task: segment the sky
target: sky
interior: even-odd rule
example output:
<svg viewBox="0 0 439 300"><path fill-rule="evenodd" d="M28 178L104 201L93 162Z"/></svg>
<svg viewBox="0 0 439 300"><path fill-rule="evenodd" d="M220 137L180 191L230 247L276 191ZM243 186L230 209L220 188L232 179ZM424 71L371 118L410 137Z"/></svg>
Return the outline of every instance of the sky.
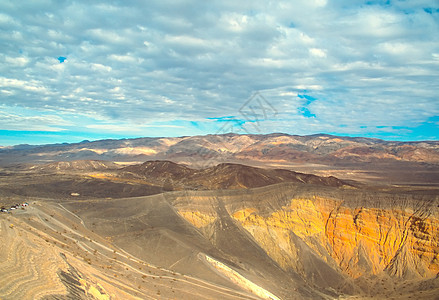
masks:
<svg viewBox="0 0 439 300"><path fill-rule="evenodd" d="M0 145L61 143L113 138L200 135L231 132L262 134L276 132L303 135L321 133L349 136L375 137L390 140L439 140L439 0L419 0L361 1L357 0L233 1L124 0L118 1L0 0Z"/></svg>

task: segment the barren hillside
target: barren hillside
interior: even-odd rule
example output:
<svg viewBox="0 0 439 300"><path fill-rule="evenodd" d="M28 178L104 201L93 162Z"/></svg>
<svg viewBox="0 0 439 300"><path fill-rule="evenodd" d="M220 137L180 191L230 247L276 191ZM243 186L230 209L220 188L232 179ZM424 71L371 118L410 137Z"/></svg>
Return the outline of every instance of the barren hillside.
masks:
<svg viewBox="0 0 439 300"><path fill-rule="evenodd" d="M114 199L47 199L27 198L30 204L28 208L0 214L1 231L0 294L1 299L35 299L43 297L50 299L69 297L89 299L152 298L175 299L329 299L340 298L433 299L439 292L438 272L439 248L439 198L434 195L418 195L390 192L380 192L298 183L283 183L254 189L196 191L174 191L151 196Z"/></svg>

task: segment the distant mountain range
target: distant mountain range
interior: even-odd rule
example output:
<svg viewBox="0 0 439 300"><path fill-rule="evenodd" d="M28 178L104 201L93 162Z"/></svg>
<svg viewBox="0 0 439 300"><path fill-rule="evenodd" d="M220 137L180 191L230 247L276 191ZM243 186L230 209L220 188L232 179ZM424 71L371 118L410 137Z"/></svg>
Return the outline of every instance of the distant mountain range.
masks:
<svg viewBox="0 0 439 300"><path fill-rule="evenodd" d="M439 183L439 176L437 170L439 166L439 141L400 142L358 137L344 137L320 134L316 135L302 136L277 133L263 135L241 134L230 134L165 138L144 138L115 140L85 141L79 143L43 145L36 146L26 145L11 146L0 149L0 167L21 163L44 163L61 161L96 160L124 163L140 163L150 160L169 160L196 169L201 169L223 163L234 163L274 168L286 168L302 172L326 176L332 175L343 178L359 177L353 179L380 180L385 177L394 182L429 183ZM381 177L381 172L387 172Z"/></svg>
<svg viewBox="0 0 439 300"><path fill-rule="evenodd" d="M279 133L263 135L241 134L231 134L164 138L146 138L111 140L87 141L69 144L31 145L20 145L0 148L0 163L4 165L13 162L34 162L63 161L85 159L94 159L116 161L143 161L153 159L186 159L195 164L194 160L203 159L221 160L222 159L281 160L306 162L339 161L367 161L390 160L435 163L439 163L439 141L402 142L358 137L344 137L320 134L305 136L291 135Z"/></svg>

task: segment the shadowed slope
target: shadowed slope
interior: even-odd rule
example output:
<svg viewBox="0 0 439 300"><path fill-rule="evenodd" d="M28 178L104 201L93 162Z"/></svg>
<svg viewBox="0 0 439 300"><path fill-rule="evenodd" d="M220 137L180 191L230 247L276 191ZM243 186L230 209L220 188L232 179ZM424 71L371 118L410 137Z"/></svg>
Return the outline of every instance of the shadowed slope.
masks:
<svg viewBox="0 0 439 300"><path fill-rule="evenodd" d="M320 177L315 175L299 173L287 170L279 169L263 169L239 164L225 163L216 166L203 169L191 169L185 166L168 161L149 161L139 165L133 165L120 169L119 177L124 178L141 178L148 182L153 182L159 185L164 184L172 185L176 189L190 188L209 189L236 189L260 187L283 182L310 183L314 184L338 187L349 184L334 177Z"/></svg>
<svg viewBox="0 0 439 300"><path fill-rule="evenodd" d="M132 197L158 194L166 191L181 190L238 189L258 187L285 182L309 183L327 186L350 186L346 182L333 177L320 177L315 175L299 173L287 170L277 169L265 169L236 164L220 164L214 167L199 170L189 168L183 165L168 161L148 161L144 163L122 167L114 163L99 161L73 161L71 162L61 162L24 167L10 168L0 174L0 195L8 196L17 195L23 196L56 197L69 198L76 197L81 199L90 198L113 198Z"/></svg>

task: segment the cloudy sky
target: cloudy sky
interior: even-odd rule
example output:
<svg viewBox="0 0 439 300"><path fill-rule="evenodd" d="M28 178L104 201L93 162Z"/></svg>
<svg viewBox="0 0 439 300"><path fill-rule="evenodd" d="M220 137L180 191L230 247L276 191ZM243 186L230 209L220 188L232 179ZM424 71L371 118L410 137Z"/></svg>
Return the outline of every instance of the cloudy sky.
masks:
<svg viewBox="0 0 439 300"><path fill-rule="evenodd" d="M352 0L226 1L130 0L110 1L0 0L0 145L53 143L112 138L149 136L175 136L230 132L310 134L319 133L374 137L395 140L439 140L439 0L414 0L366 1Z"/></svg>

